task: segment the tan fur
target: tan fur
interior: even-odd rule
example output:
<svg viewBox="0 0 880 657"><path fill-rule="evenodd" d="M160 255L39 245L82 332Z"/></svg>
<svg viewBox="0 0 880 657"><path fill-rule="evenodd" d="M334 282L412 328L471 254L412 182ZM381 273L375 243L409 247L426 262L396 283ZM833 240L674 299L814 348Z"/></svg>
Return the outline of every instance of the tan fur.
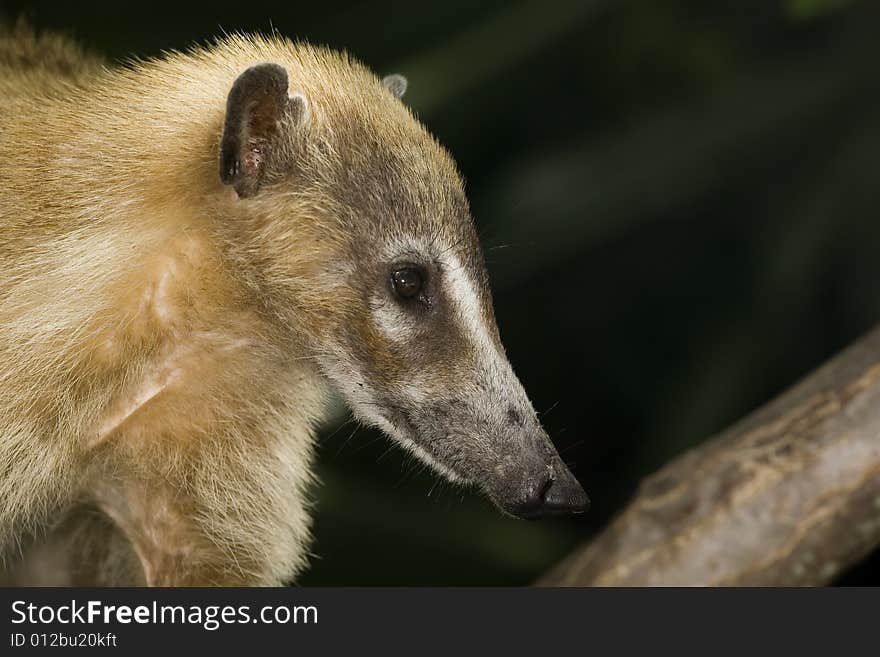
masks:
<svg viewBox="0 0 880 657"><path fill-rule="evenodd" d="M314 428L324 415L328 383L345 399L358 419L379 427L432 468L454 480L478 486L505 512L523 516L585 510L587 495L557 454L503 351L493 314L486 270L462 185L452 160L400 101L396 91L346 55L277 38L231 36L205 48L110 70L59 37L38 37L22 27L0 35L0 551L7 559L5 582L182 584L283 584L304 568L309 542L308 496ZM420 279L417 296L400 293L395 275L414 271Z"/></svg>
<svg viewBox="0 0 880 657"><path fill-rule="evenodd" d="M61 39L40 40L21 29L0 38L0 321L0 543L12 563L20 537L52 524L63 510L79 503L100 507L130 541L141 560L148 584L281 584L303 569L308 543L307 497L314 426L324 413L324 387L310 360L301 358L300 340L276 311L275 300L258 278L274 261L249 251L242 221L254 232L296 234L297 250L286 258L285 285L298 286L296 271L315 267L316 254L338 247L319 194L250 201L247 209L217 177L217 146L222 126L225 96L237 74L254 63L273 60L287 67L292 87L311 99L309 131L327 130L336 97L347 97L345 112L356 106L361 121L398 129L379 113L407 111L384 96L373 75L341 55L276 38L230 37L212 47L113 70L103 69ZM320 332L339 319L339 312L311 290L297 291L310 317L301 330ZM55 51L62 66L27 64Z"/></svg>

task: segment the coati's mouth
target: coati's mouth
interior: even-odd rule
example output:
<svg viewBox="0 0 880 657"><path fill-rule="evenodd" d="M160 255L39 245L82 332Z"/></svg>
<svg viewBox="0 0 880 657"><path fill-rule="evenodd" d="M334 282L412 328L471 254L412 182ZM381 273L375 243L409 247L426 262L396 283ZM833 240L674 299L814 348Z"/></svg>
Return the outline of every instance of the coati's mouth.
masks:
<svg viewBox="0 0 880 657"><path fill-rule="evenodd" d="M467 478L461 475L450 466L442 462L425 447L419 438L421 434L417 428L415 423L404 409L390 404L380 415L393 429L390 435L406 449L437 472L441 474L449 481L454 483L469 484L473 483Z"/></svg>

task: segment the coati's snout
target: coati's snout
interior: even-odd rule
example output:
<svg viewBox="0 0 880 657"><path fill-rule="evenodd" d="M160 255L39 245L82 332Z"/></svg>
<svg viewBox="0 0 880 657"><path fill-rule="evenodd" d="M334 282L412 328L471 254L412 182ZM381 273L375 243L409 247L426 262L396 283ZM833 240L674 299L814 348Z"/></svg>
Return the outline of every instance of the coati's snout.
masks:
<svg viewBox="0 0 880 657"><path fill-rule="evenodd" d="M585 512L589 507L589 500L582 487L565 465L558 457L554 457L549 465L539 466L531 473L526 473L521 482L512 477L513 483L509 486L504 486L500 492L490 493L490 496L497 505L509 514L523 518L532 518L553 515L560 515Z"/></svg>
<svg viewBox="0 0 880 657"><path fill-rule="evenodd" d="M504 372L496 372L496 379L471 387L446 401L426 404L411 412L399 410L390 416L393 428L388 433L405 436L402 442L438 470L450 477L479 487L502 511L517 517L527 518L585 512L590 503L582 487L558 455L551 441L540 425L518 381L507 379ZM498 389L510 385L506 394ZM452 385L449 392L454 394L456 386Z"/></svg>
<svg viewBox="0 0 880 657"><path fill-rule="evenodd" d="M346 321L337 322L333 346L318 359L359 419L382 429L422 461L452 480L479 487L503 512L520 517L583 512L588 508L587 496L550 441L505 354L495 322L485 269L476 237L469 221L458 222L462 232L455 238L438 234L431 240L412 235L393 234L365 249L355 260L361 264L354 269Z"/></svg>
<svg viewBox="0 0 880 657"><path fill-rule="evenodd" d="M264 267L256 273L281 315L291 307L289 324L297 327L314 360L360 420L380 428L423 461L451 479L480 487L503 512L522 517L585 511L588 497L551 444L506 356L497 330L483 257L460 178L451 159L398 100L404 87L397 76L381 81L366 72L349 82L360 86L357 94L318 94L325 103L313 106L310 89L289 89L286 71L275 64L255 65L238 78L229 96L221 155L221 178L247 200L242 219L262 241L251 249L266 255Z"/></svg>
<svg viewBox="0 0 880 657"><path fill-rule="evenodd" d="M483 260L469 216L449 223L462 231L455 237L437 233L431 241L419 235L394 233L372 244L359 255L352 280L359 291L351 296L362 301L349 308L349 320L337 325L335 357L320 357L326 371L360 419L381 428L421 460L450 479L479 487L501 510L518 517L584 512L589 504L585 492L559 456L538 418L504 351L497 328Z"/></svg>

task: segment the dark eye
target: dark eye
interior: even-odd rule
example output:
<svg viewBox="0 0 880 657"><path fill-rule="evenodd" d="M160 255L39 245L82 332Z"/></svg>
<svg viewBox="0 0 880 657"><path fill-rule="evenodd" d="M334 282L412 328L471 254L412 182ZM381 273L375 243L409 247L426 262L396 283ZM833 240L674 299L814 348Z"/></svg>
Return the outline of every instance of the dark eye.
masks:
<svg viewBox="0 0 880 657"><path fill-rule="evenodd" d="M414 267L403 267L392 272L392 281L395 291L401 298L410 299L419 295L423 288L424 277L421 271Z"/></svg>

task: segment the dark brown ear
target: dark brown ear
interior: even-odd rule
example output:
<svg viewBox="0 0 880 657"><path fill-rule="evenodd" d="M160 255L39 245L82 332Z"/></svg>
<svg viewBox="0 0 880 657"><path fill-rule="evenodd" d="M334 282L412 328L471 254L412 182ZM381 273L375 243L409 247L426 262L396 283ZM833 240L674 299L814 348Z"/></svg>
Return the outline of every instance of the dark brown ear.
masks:
<svg viewBox="0 0 880 657"><path fill-rule="evenodd" d="M288 96L288 77L284 68L276 64L265 63L250 67L236 79L228 95L224 128L220 152L220 176L223 183L232 185L241 198L252 197L259 189L268 165L281 148L282 124L286 119L292 119L296 122L304 121L307 113L306 99L301 95Z"/></svg>

